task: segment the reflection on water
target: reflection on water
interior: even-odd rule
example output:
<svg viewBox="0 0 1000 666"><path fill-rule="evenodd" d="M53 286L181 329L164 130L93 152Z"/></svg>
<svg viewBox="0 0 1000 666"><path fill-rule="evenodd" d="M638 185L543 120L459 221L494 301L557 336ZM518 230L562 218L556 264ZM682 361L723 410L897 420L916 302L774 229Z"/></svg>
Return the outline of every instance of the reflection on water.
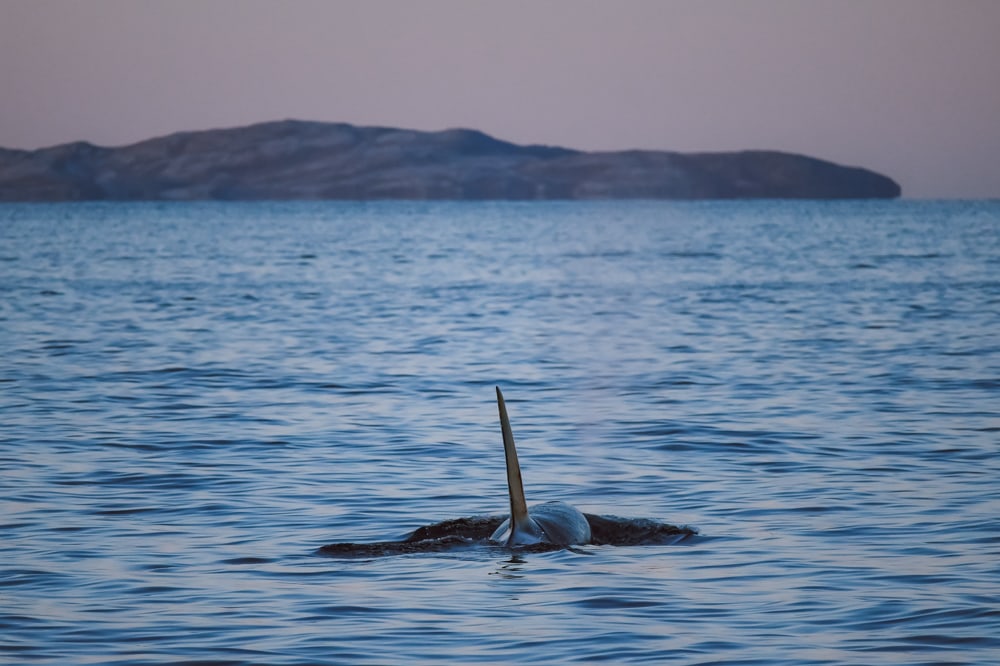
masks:
<svg viewBox="0 0 1000 666"><path fill-rule="evenodd" d="M116 204L0 206L0 517L0 651L17 663L476 663L603 660L615 663L991 663L1000 649L1000 504L997 400L1000 372L1000 206L994 203L866 202L439 204ZM508 507L493 388L498 383L514 410L528 502L562 499L595 516L623 516L699 527L699 537L644 545L588 545L546 552L516 552L477 543L384 556L316 557L322 544L404 542L415 530L465 516L498 516Z"/></svg>
<svg viewBox="0 0 1000 666"><path fill-rule="evenodd" d="M504 579L519 579L524 577L524 572L527 561L516 554L511 554L509 558L504 560L498 564L496 571L490 573Z"/></svg>

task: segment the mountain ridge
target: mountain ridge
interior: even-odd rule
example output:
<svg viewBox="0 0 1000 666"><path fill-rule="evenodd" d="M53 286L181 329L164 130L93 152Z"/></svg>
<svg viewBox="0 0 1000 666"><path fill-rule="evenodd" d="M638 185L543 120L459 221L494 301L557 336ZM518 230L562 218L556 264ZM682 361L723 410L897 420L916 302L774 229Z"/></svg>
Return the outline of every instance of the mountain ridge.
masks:
<svg viewBox="0 0 1000 666"><path fill-rule="evenodd" d="M844 166L810 156L768 150L684 153L654 150L584 151L556 146L512 144L475 129L456 128L433 132L408 129L289 119L236 127L178 132L112 148L79 141L34 150L0 149L0 201L341 199L346 200L410 199L503 200L570 199L898 198L900 186L889 177L864 168Z"/></svg>

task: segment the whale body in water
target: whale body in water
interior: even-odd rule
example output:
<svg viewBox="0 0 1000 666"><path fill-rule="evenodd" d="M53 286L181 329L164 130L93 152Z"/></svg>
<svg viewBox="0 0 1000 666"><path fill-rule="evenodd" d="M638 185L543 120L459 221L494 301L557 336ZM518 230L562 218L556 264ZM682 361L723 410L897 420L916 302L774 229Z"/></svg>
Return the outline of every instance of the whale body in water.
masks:
<svg viewBox="0 0 1000 666"><path fill-rule="evenodd" d="M516 449L502 393L498 387L496 391L505 455L511 514L504 516L471 516L447 520L419 527L402 540L367 543L340 542L324 545L316 552L325 556L351 558L437 552L478 545L490 544L503 547L516 547L534 551L543 551L584 544L617 546L670 544L678 543L696 535L697 529L684 526L677 526L649 519L586 514L563 502L553 501L527 507Z"/></svg>
<svg viewBox="0 0 1000 666"><path fill-rule="evenodd" d="M489 540L511 546L519 546L546 543L563 546L589 543L591 539L591 528L584 514L572 506L560 501L551 501L528 508L525 497L521 473L514 440L501 388L496 387L497 400L504 448L510 505L510 515L494 532Z"/></svg>

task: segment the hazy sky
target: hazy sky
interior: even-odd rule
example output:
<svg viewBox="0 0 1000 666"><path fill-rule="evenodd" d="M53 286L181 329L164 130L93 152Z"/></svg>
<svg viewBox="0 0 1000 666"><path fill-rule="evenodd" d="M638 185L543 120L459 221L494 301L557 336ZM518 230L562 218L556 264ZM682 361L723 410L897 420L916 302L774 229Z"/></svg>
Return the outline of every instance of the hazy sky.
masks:
<svg viewBox="0 0 1000 666"><path fill-rule="evenodd" d="M471 126L507 140L592 149L645 148L704 152L768 147L876 169L897 179L909 197L1000 197L1000 0L197 0L0 0L0 147L33 148L80 139L103 145L119 145L180 130L233 126L288 117L428 129Z"/></svg>

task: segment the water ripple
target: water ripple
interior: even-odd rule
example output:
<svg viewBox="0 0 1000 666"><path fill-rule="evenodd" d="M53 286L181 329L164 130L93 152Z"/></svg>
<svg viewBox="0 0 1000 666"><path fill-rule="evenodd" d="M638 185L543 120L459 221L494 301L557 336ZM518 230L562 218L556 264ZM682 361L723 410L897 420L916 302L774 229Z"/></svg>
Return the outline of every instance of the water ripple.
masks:
<svg viewBox="0 0 1000 666"><path fill-rule="evenodd" d="M113 204L0 206L0 416L0 512L4 539L0 540L0 652L17 663L498 663L590 661L705 664L991 663L1000 652L1000 471L998 451L1000 208L993 202L901 202L480 203ZM500 515L508 506L492 389L497 383L506 390L530 501L563 498L591 514L651 517L656 523L698 525L699 537L641 545L595 545L552 552L513 552L480 544L402 553L394 557L316 558L321 544L399 542L419 528L466 515Z"/></svg>

